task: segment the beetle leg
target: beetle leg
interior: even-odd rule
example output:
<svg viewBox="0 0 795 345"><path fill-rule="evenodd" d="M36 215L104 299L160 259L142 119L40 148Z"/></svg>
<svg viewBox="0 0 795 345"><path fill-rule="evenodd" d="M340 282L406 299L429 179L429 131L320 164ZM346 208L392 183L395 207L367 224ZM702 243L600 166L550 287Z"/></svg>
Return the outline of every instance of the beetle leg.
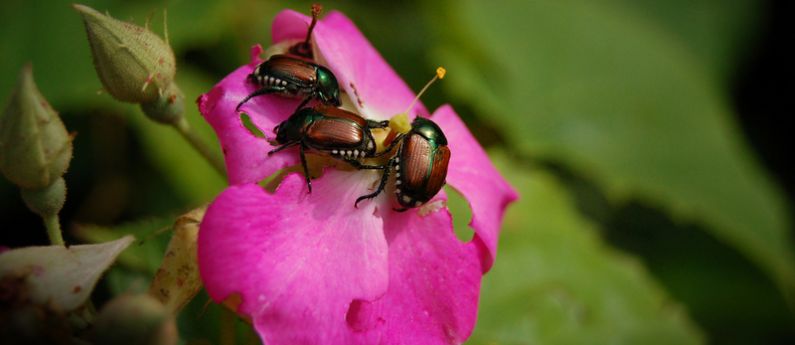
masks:
<svg viewBox="0 0 795 345"><path fill-rule="evenodd" d="M278 152L290 147L291 147L299 143L299 141L292 141L294 142L289 142L268 152L268 155L271 155Z"/></svg>
<svg viewBox="0 0 795 345"><path fill-rule="evenodd" d="M302 142L300 148L300 157L302 166L304 171L306 184L307 184L309 195L312 191L311 180L308 167L307 162L305 155L305 146Z"/></svg>
<svg viewBox="0 0 795 345"><path fill-rule="evenodd" d="M388 120L382 121L377 121L367 119L367 126L370 128L385 128L389 126L389 122Z"/></svg>
<svg viewBox="0 0 795 345"><path fill-rule="evenodd" d="M401 212L401 213L406 211L410 209L408 208L393 208L393 211L400 212Z"/></svg>
<svg viewBox="0 0 795 345"><path fill-rule="evenodd" d="M385 150L380 153L375 154L373 157L379 157L392 151L395 146L399 143L403 141L401 140L404 135L405 134L399 134L389 145Z"/></svg>
<svg viewBox="0 0 795 345"><path fill-rule="evenodd" d="M385 169L385 166L379 165L367 165L363 164L358 161L354 160L346 160L346 162L353 166L355 168L360 170L369 169L376 170L380 170Z"/></svg>
<svg viewBox="0 0 795 345"><path fill-rule="evenodd" d="M299 105L296 109L295 112L297 112L305 106L311 99L310 97L306 97Z"/></svg>
<svg viewBox="0 0 795 345"><path fill-rule="evenodd" d="M362 169L383 169L383 173L378 187L375 192L361 196L356 200L354 206L358 209L358 203L364 200L373 198L380 194L385 188L387 182L389 178L391 162L386 165L379 168L375 168L375 166L368 166Z"/></svg>
<svg viewBox="0 0 795 345"><path fill-rule="evenodd" d="M252 98L258 96L276 92L279 90L275 90L272 88L260 88L250 94L239 103L236 108L236 112L239 112L239 110L241 106Z"/></svg>

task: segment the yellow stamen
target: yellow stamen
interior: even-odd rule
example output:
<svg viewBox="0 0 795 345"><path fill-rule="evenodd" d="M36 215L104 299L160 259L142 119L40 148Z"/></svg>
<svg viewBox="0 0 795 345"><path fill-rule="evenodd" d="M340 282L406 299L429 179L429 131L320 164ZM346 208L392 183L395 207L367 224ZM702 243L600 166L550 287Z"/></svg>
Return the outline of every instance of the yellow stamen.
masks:
<svg viewBox="0 0 795 345"><path fill-rule="evenodd" d="M432 84L438 79L443 79L447 71L441 66L436 69L436 74L420 91L410 105L404 112L397 114L390 118L389 123L389 130L381 129L373 129L372 134L374 135L377 147L377 152L383 152L389 144L401 134L407 134L411 129L411 124L409 120L409 113L419 99L429 87Z"/></svg>
<svg viewBox="0 0 795 345"><path fill-rule="evenodd" d="M430 86L438 79L443 79L447 71L441 66L436 69L436 74L420 91L410 105L404 112L406 115L411 110L419 99Z"/></svg>
<svg viewBox="0 0 795 345"><path fill-rule="evenodd" d="M445 68L440 66L440 68L439 66L436 71L438 79L443 79L446 73L446 69Z"/></svg>
<svg viewBox="0 0 795 345"><path fill-rule="evenodd" d="M436 70L436 75L423 87L409 106L405 111L394 116L390 119L389 124L390 129L398 133L405 134L410 131L411 127L408 114L419 99L429 87L431 85L438 79L443 79L446 73L446 69L440 66Z"/></svg>

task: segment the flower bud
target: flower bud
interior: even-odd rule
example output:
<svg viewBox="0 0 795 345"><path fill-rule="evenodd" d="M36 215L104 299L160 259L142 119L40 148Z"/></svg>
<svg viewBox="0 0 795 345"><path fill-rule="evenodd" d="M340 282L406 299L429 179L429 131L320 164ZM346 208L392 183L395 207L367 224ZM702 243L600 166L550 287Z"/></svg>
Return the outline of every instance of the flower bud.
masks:
<svg viewBox="0 0 795 345"><path fill-rule="evenodd" d="M159 37L147 29L130 23L117 20L84 5L72 5L83 17L92 53L95 68L104 87L113 97L121 101L136 103L149 103L158 99L173 81L175 73L175 56L170 46Z"/></svg>
<svg viewBox="0 0 795 345"><path fill-rule="evenodd" d="M64 174L72 157L72 139L57 114L38 90L33 79L31 67L27 65L22 69L17 85L0 119L0 171L11 181L23 189L40 189L50 186Z"/></svg>
<svg viewBox="0 0 795 345"><path fill-rule="evenodd" d="M124 295L114 299L104 306L97 318L95 325L95 344L141 344L164 345L176 344L178 339L175 321L163 305L153 298L146 295Z"/></svg>
<svg viewBox="0 0 795 345"><path fill-rule="evenodd" d="M66 196L66 186L63 178L59 178L51 184L43 188L31 189L21 188L21 193L23 200L30 210L42 217L46 217L56 215L60 212L65 202Z"/></svg>
<svg viewBox="0 0 795 345"><path fill-rule="evenodd" d="M149 102L141 103L141 109L150 119L163 124L176 124L183 118L184 110L184 95L175 83L172 83L166 88L156 100Z"/></svg>

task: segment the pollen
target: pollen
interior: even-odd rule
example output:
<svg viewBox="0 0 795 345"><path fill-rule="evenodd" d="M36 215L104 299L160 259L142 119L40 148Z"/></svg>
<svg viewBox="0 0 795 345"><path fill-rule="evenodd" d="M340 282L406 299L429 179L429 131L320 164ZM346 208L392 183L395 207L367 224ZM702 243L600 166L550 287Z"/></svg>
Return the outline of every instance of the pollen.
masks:
<svg viewBox="0 0 795 345"><path fill-rule="evenodd" d="M440 66L436 69L436 74L439 80L444 78L446 73L446 69L444 67Z"/></svg>
<svg viewBox="0 0 795 345"><path fill-rule="evenodd" d="M389 127L394 131L405 134L411 130L411 127L407 113L402 113L392 117L389 121Z"/></svg>

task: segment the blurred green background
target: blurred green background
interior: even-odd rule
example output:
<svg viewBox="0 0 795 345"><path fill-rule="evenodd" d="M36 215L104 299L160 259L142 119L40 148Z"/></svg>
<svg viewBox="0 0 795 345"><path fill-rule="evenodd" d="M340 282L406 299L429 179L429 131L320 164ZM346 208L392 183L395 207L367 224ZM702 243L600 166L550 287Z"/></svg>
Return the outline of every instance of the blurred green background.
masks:
<svg viewBox="0 0 795 345"><path fill-rule="evenodd" d="M793 259L792 218L793 173L789 166L790 129L780 123L791 110L780 78L791 68L792 55L782 55L792 27L785 2L700 0L502 1L383 2L324 1L324 8L345 12L410 86L418 90L441 64L450 74L423 98L429 109L451 102L522 196L507 213L496 267L485 276L478 324L470 344L590 343L686 343L755 344L795 343L795 263ZM0 93L5 101L24 62L31 61L40 90L60 112L68 129L77 133L74 158L65 177L70 192L62 216L68 242L94 241L134 233L146 241L128 250L100 288L97 304L120 292L145 290L169 237L157 232L172 223L175 215L210 201L226 184L172 129L150 123L134 105L118 104L100 90L82 23L67 1L4 0L0 5ZM163 33L163 10L167 8L169 37L178 59L177 81L189 100L210 89L214 82L246 61L252 43L270 44L270 21L283 7L308 12L309 1L107 1L85 1L89 6L141 25L149 19L152 30ZM25 209L16 188L3 179L0 183L0 244L12 247L47 243L39 219ZM180 317L180 334L190 343L214 343L218 335L218 309L201 296ZM467 239L468 209L460 196L450 200L460 238ZM209 140L215 141L212 131L189 103L188 120Z"/></svg>

